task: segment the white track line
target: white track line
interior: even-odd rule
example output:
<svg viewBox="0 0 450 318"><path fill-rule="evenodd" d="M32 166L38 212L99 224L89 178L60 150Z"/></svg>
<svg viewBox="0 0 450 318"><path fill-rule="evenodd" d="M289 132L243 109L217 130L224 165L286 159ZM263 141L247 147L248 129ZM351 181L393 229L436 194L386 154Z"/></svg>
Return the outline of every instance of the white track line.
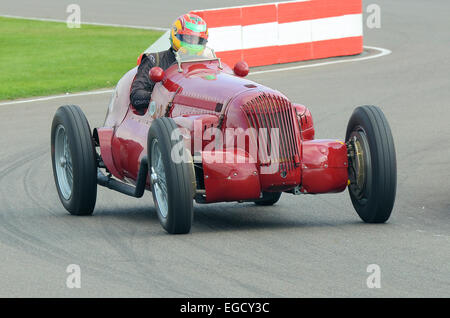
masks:
<svg viewBox="0 0 450 318"><path fill-rule="evenodd" d="M94 25L99 26L120 27L128 28L141 29L146 29L150 30L165 31L170 30L167 28L156 27L150 26L139 26L133 25L111 24L107 23L87 22L83 22L82 20L81 25ZM22 16L6 15L0 15L0 17L11 18L20 19L33 20L37 21L54 22L67 23L67 21L65 20L56 19L48 18L26 17Z"/></svg>
<svg viewBox="0 0 450 318"><path fill-rule="evenodd" d="M377 58L388 55L392 53L390 50L382 48L367 46L363 48L377 50L381 52L374 55L343 60L331 61L291 67L280 68L268 70L252 72L248 76L262 74L295 70L329 65L334 64L362 61ZM82 96L97 95L111 93L114 91L110 88L109 90L93 91L87 92L83 92L71 94L57 95L39 98L23 100L7 102L0 103L0 106L28 103L44 101L64 98Z"/></svg>
<svg viewBox="0 0 450 318"><path fill-rule="evenodd" d="M32 99L22 100L7 102L0 103L0 106L19 104L37 102L51 100L64 98L82 96L97 95L109 93L111 93L115 90L110 89L108 90L82 92L70 94L58 95L51 96Z"/></svg>
<svg viewBox="0 0 450 318"><path fill-rule="evenodd" d="M367 46L363 48L376 50L380 51L380 53L373 55L362 57L358 57L349 59L333 61L324 62L297 66L282 68L267 70L252 72L248 75L255 75L269 73L287 71L295 70L299 69L316 67L334 64L345 63L359 61L367 60L377 58L391 54L392 52L391 50L382 48Z"/></svg>

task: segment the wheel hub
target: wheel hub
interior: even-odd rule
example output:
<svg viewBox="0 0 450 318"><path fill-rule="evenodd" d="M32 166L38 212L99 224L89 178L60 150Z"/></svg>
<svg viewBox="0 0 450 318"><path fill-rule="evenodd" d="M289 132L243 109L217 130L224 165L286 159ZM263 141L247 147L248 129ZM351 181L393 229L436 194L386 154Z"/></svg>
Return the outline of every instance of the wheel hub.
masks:
<svg viewBox="0 0 450 318"><path fill-rule="evenodd" d="M65 157L62 157L60 161L60 166L63 168L65 168L67 163L67 161Z"/></svg>
<svg viewBox="0 0 450 318"><path fill-rule="evenodd" d="M55 167L59 190L65 200L69 200L72 196L73 176L71 154L69 146L68 139L65 129L61 124L56 128L55 139Z"/></svg>
<svg viewBox="0 0 450 318"><path fill-rule="evenodd" d="M154 167L151 167L151 181L152 185L156 184L158 181L158 177L154 169Z"/></svg>
<svg viewBox="0 0 450 318"><path fill-rule="evenodd" d="M349 168L350 189L357 198L360 199L364 198L366 191L368 176L370 172L370 155L366 133L361 127L357 127L351 134L348 142L349 154L349 159L350 163Z"/></svg>

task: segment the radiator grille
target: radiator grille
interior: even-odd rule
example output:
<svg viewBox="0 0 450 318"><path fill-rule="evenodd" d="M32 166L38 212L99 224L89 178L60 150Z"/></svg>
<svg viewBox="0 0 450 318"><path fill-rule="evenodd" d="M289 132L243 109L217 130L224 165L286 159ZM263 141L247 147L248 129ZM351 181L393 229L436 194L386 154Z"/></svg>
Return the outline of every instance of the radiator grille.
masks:
<svg viewBox="0 0 450 318"><path fill-rule="evenodd" d="M244 105L242 107L246 115L251 128L255 128L258 135L256 136L259 141L258 147L263 147L259 152L259 160L261 165L268 165L275 161L279 163L279 169L282 171L288 171L294 169L299 162L299 152L297 140L295 133L295 116L292 105L289 101L284 98L267 94L262 94ZM272 127L279 130L279 143L271 134ZM259 136L263 131L261 128L267 129L267 133ZM275 155L271 152L272 146L277 150Z"/></svg>

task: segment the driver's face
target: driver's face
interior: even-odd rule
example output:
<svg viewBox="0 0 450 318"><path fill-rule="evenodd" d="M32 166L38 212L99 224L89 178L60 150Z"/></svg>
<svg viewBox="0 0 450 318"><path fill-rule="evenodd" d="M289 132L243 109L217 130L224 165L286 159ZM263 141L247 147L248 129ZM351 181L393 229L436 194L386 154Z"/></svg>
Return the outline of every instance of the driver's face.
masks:
<svg viewBox="0 0 450 318"><path fill-rule="evenodd" d="M204 47L199 47L198 45L194 48L188 46L184 46L180 47L179 52L183 54L190 55L202 55L203 51L204 51Z"/></svg>

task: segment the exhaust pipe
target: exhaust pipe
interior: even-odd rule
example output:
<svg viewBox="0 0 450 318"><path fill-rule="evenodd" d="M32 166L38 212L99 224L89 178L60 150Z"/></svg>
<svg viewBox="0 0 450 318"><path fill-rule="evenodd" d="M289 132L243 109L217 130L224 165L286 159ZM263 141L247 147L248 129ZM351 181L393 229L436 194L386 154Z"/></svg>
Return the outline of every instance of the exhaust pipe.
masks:
<svg viewBox="0 0 450 318"><path fill-rule="evenodd" d="M97 184L110 189L132 197L139 198L143 196L145 189L148 173L148 159L146 155L141 159L136 186L133 186L117 180L112 177L111 175L107 176L98 168L97 180Z"/></svg>

